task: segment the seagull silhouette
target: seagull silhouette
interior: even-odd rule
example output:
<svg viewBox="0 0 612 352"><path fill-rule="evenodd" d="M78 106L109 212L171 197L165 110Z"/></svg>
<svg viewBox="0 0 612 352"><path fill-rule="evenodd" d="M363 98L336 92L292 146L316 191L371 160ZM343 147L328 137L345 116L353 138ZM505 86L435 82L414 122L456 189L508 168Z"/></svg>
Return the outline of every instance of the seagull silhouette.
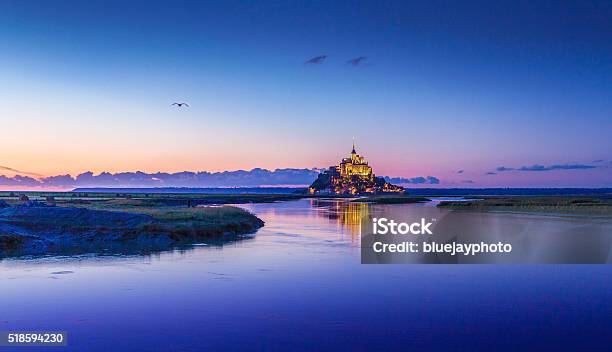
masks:
<svg viewBox="0 0 612 352"><path fill-rule="evenodd" d="M174 102L176 103L171 104L171 106L174 106L175 105L180 108L184 106L186 107L190 107L189 106L188 104L184 102L180 103Z"/></svg>

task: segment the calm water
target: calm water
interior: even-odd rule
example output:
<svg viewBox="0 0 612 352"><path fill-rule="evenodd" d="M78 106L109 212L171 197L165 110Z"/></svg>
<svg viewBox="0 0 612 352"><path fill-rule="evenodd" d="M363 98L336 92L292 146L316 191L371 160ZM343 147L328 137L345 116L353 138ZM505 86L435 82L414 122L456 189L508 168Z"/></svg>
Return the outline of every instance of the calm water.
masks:
<svg viewBox="0 0 612 352"><path fill-rule="evenodd" d="M192 250L167 252L147 257L95 257L6 260L0 262L0 330L63 330L69 333L69 351L162 351L312 349L339 350L406 350L416 348L427 350L516 350L521 349L584 350L594 346L607 347L612 343L612 265L360 265L359 231L361 217L393 211L423 211L422 205L369 206L301 201L285 203L249 205L250 209L267 222L255 237L217 247L198 246Z"/></svg>

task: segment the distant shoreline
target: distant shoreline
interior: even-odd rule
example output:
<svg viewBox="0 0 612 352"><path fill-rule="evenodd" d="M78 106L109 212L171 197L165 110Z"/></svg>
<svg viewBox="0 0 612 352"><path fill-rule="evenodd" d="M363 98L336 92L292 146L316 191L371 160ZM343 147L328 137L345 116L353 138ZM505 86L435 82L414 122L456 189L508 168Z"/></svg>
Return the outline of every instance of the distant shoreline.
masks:
<svg viewBox="0 0 612 352"><path fill-rule="evenodd" d="M105 198L109 196L117 197L142 196L149 197L169 196L173 195L198 197L207 195L214 196L244 196L313 197L306 194L307 188L301 187L218 187L200 188L178 187L143 188L92 187L90 188L77 188L71 191L17 190L6 190L0 191L0 198L16 198L23 194L36 197L45 197L49 196L60 197L70 197L85 198L99 196ZM406 195L393 195L397 197L474 197L499 196L612 196L612 188L409 188ZM389 196L384 194L377 195L361 195L370 197ZM316 197L336 197L333 195L321 195Z"/></svg>
<svg viewBox="0 0 612 352"><path fill-rule="evenodd" d="M70 192L81 193L85 192L94 193L132 193L136 194L143 193L198 194L284 194L301 193L306 191L307 187L204 187L200 188L184 187L152 187L140 188L130 187L126 188L114 187L97 187L85 188L81 187L73 190Z"/></svg>
<svg viewBox="0 0 612 352"><path fill-rule="evenodd" d="M410 196L458 196L513 195L517 196L522 195L599 195L609 194L612 195L612 188L407 188L406 190ZM196 194L292 194L305 192L307 187L208 187L200 188L178 187L140 188L90 187L92 188L76 188L72 192L80 193L84 192L97 193L165 193Z"/></svg>

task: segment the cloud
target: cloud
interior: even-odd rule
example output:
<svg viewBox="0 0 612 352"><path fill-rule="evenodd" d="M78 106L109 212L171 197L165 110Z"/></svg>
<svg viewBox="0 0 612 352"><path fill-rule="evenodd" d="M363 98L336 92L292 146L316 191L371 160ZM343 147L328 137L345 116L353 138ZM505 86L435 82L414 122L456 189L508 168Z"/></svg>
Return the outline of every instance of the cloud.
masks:
<svg viewBox="0 0 612 352"><path fill-rule="evenodd" d="M306 61L305 64L320 64L324 62L327 57L327 55L321 55L312 58Z"/></svg>
<svg viewBox="0 0 612 352"><path fill-rule="evenodd" d="M27 176L16 175L13 177L8 177L4 175L0 175L0 186L14 186L29 187L33 187L40 186L41 182L31 177Z"/></svg>
<svg viewBox="0 0 612 352"><path fill-rule="evenodd" d="M468 184L473 184L476 183L472 180L464 180L460 182Z"/></svg>
<svg viewBox="0 0 612 352"><path fill-rule="evenodd" d="M218 187L249 187L272 186L291 186L300 187L309 185L316 179L322 170L317 168L309 169L290 168L270 170L259 168L255 168L249 171L245 170L214 172L201 171L197 172L186 171L173 173L147 173L139 171L114 173L102 172L97 175L90 171L82 173L74 177L69 174L38 178L19 175L12 177L0 175L0 186L9 187L13 186L28 187L48 187L69 189L83 187L137 188L148 187L182 187L195 188ZM410 178L394 177L396 178L384 177L387 181L400 184L439 184L441 180L432 176Z"/></svg>
<svg viewBox="0 0 612 352"><path fill-rule="evenodd" d="M43 178L39 181L46 186L67 187L71 187L75 186L75 184L76 180L74 179L69 175L60 175L58 176L54 176Z"/></svg>
<svg viewBox="0 0 612 352"><path fill-rule="evenodd" d="M348 60L347 63L353 66L359 66L365 64L365 60L367 60L367 57L363 56L361 56Z"/></svg>
<svg viewBox="0 0 612 352"><path fill-rule="evenodd" d="M516 170L519 171L541 171L564 170L580 170L591 169L596 168L596 166L583 164L557 164L548 166L538 165L540 164L535 164L530 166L524 166ZM508 169L509 171L513 169Z"/></svg>
<svg viewBox="0 0 612 352"><path fill-rule="evenodd" d="M440 180L437 178L432 176L422 177L407 178L397 177L389 177L387 176L383 178L388 182L398 184L439 184Z"/></svg>
<svg viewBox="0 0 612 352"><path fill-rule="evenodd" d="M585 164L556 164L547 166L535 164L530 166L523 166L519 168L514 168L502 166L496 168L496 172L521 171L523 172L538 171L567 170L584 170L597 168L597 166ZM489 172L485 174L491 175L496 174L495 172Z"/></svg>
<svg viewBox="0 0 612 352"><path fill-rule="evenodd" d="M18 174L22 174L40 177L44 176L43 175L31 172L23 171L19 170L6 166L4 166L0 165L0 170L4 170L13 172Z"/></svg>
<svg viewBox="0 0 612 352"><path fill-rule="evenodd" d="M464 173L464 170L459 170L455 173L460 174Z"/></svg>
<svg viewBox="0 0 612 352"><path fill-rule="evenodd" d="M496 171L501 172L516 170L513 168L509 168L502 166L501 167L497 167L496 170Z"/></svg>
<svg viewBox="0 0 612 352"><path fill-rule="evenodd" d="M598 160L593 160L592 163L601 163L605 161L606 160L600 159L596 159Z"/></svg>
<svg viewBox="0 0 612 352"><path fill-rule="evenodd" d="M96 176L89 172L79 175L76 179L78 185L97 185L102 184L111 186L124 185L142 185L151 187L224 187L228 186L249 187L267 185L308 185L318 176L317 170L303 169L278 169L271 171L266 169L256 168L249 171L244 170L215 172L194 172L186 171L175 173L159 173L151 174L140 172L111 174L106 172Z"/></svg>
<svg viewBox="0 0 612 352"><path fill-rule="evenodd" d="M441 181L437 178L432 176L427 176L427 178L430 184L439 184L440 182Z"/></svg>
<svg viewBox="0 0 612 352"><path fill-rule="evenodd" d="M485 173L485 175L497 175L497 173L495 172L489 172Z"/></svg>
<svg viewBox="0 0 612 352"><path fill-rule="evenodd" d="M74 177L70 175L61 175L41 178L37 180L31 177L18 175L13 177L0 176L0 186L49 187L69 188L84 187L210 187L247 187L270 186L305 186L313 182L319 174L319 169L294 169L290 168L271 170L256 168L249 171L244 170L215 172L194 172L186 171L174 173L146 173L141 171L116 173L103 172L97 175L89 171Z"/></svg>

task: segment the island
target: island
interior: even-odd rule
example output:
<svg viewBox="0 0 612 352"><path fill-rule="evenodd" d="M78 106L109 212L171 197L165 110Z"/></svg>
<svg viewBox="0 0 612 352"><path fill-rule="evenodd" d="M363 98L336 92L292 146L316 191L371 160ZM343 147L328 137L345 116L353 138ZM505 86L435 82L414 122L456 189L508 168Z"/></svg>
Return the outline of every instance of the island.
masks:
<svg viewBox="0 0 612 352"><path fill-rule="evenodd" d="M308 189L308 193L312 195L351 195L374 194L404 194L405 190L403 187L391 184L382 177L377 177L373 172L372 168L365 159L356 152L354 142L350 157L342 159L338 165L332 166L320 174Z"/></svg>

